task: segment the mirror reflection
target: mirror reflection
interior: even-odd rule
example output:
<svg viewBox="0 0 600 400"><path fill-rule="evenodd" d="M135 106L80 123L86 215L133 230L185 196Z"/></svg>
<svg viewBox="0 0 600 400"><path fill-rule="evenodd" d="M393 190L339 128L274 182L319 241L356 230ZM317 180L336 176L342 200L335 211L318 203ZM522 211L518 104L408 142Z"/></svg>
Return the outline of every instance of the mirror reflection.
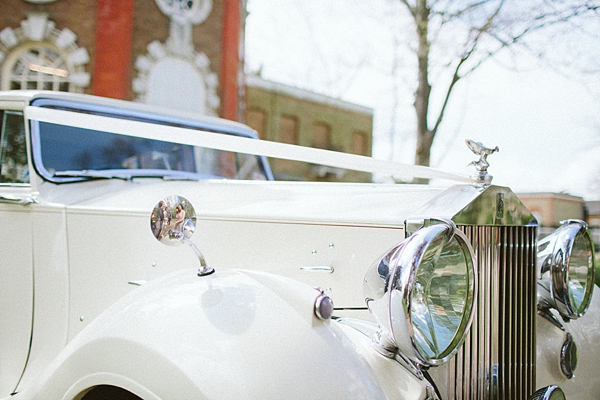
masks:
<svg viewBox="0 0 600 400"><path fill-rule="evenodd" d="M184 239L190 239L195 230L196 222L196 214L193 206L186 198L177 195L173 195L160 200L153 210L151 218L151 229L154 237L162 243L169 245L180 245Z"/></svg>

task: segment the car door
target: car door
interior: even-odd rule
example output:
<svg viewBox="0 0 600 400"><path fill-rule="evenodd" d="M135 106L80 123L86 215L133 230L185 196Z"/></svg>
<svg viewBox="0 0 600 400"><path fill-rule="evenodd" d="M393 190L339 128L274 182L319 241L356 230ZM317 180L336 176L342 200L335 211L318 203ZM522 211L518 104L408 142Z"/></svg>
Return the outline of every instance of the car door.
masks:
<svg viewBox="0 0 600 400"><path fill-rule="evenodd" d="M0 398L5 398L14 391L23 372L28 356L31 338L33 305L32 219L30 202L32 191L29 182L29 168L27 160L25 129L22 112L17 110L3 109L10 105L0 102L0 269Z"/></svg>

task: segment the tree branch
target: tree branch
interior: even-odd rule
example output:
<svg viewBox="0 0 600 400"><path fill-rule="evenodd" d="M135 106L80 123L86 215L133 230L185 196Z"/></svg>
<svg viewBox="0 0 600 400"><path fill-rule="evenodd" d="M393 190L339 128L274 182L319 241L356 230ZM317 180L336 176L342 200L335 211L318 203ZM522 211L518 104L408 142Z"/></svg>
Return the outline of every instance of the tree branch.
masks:
<svg viewBox="0 0 600 400"><path fill-rule="evenodd" d="M404 4L407 8L413 17L414 18L416 19L417 11L416 6L413 6L409 4L408 0L400 0L402 4Z"/></svg>
<svg viewBox="0 0 600 400"><path fill-rule="evenodd" d="M444 101L437 118L434 126L431 130L434 136L436 134L438 129L442 122L451 95L456 84L464 75L459 74L462 66L471 56L476 49L480 39L485 32L488 31L493 21L498 15L506 0L502 0L499 4L494 13L489 16L485 24L480 28L476 30L477 34L473 40L469 50L462 56L454 70L453 76L445 95Z"/></svg>

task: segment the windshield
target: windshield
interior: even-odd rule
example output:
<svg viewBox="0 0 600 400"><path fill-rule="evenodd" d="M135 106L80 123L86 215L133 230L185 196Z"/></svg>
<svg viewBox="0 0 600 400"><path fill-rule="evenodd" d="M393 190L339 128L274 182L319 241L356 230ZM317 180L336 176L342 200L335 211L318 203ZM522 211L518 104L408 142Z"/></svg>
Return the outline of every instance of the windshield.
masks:
<svg viewBox="0 0 600 400"><path fill-rule="evenodd" d="M252 180L267 179L268 175L265 171L263 160L258 156L204 148L165 141L115 134L102 131L44 122L34 122L35 139L35 156L37 167L46 178L60 182L89 178L138 177L161 177L175 179L202 179L219 178Z"/></svg>

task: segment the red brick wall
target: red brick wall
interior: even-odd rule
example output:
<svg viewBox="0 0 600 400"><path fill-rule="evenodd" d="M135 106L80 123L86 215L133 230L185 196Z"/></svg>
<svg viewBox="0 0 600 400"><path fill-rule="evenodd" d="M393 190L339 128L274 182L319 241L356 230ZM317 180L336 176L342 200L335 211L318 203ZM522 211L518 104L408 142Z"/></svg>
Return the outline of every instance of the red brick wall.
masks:
<svg viewBox="0 0 600 400"><path fill-rule="evenodd" d="M67 27L77 35L77 46L86 48L90 56L90 61L86 66L86 71L91 74L92 82L85 92L92 93L94 86L94 73L95 69L98 1L88 0L58 0L52 3L41 5L35 5L22 0L1 0L0 9L0 30L7 26L15 29L19 27L21 21L27 18L27 13L36 10L48 12L50 20L54 21L58 30ZM154 40L164 43L169 35L169 18L160 11L154 0L134 0L133 11L133 21L131 47L131 54L128 70L124 72L129 78L129 88L127 96L132 100L136 95L131 88L131 81L137 74L134 64L138 56L147 54L147 45ZM220 77L223 39L222 31L224 16L224 0L213 0L213 5L211 13L205 22L193 27L193 41L196 51L205 53L210 60L210 69Z"/></svg>
<svg viewBox="0 0 600 400"><path fill-rule="evenodd" d="M138 56L147 54L147 45L153 41L156 40L164 44L169 36L169 26L170 22L168 17L161 12L154 0L135 0L134 4L133 23L132 60L130 75L133 79L137 74L134 64ZM133 99L137 95L130 89L130 98Z"/></svg>
<svg viewBox="0 0 600 400"><path fill-rule="evenodd" d="M126 100L130 98L131 76L131 50L134 0L97 0L96 58L92 84L92 92L96 95Z"/></svg>

